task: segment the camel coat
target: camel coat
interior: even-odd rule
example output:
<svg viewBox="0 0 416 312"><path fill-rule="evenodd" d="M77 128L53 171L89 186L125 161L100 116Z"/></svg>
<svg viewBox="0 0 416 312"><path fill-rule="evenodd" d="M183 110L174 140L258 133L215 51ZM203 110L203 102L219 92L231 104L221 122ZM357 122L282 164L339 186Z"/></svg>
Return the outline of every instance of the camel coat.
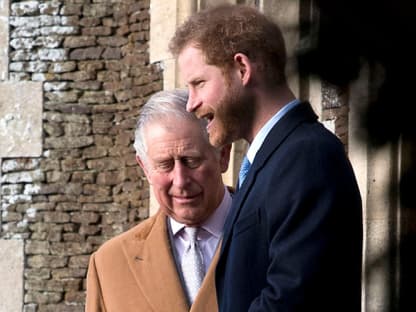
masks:
<svg viewBox="0 0 416 312"><path fill-rule="evenodd" d="M166 221L166 215L159 211L156 215L142 222L130 230L108 241L90 257L87 280L86 312L165 312L183 312L187 311L196 312L218 312L214 277L219 254L217 250L198 294L191 308L189 308L171 248Z"/></svg>

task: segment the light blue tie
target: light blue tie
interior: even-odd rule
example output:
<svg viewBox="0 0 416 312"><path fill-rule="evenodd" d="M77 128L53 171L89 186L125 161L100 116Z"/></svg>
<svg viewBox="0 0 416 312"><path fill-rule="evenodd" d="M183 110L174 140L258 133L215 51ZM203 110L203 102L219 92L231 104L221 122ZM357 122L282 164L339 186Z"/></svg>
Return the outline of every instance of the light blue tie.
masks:
<svg viewBox="0 0 416 312"><path fill-rule="evenodd" d="M239 188L240 188L250 168L251 164L247 157L248 156L244 156L243 160L241 164L239 175Z"/></svg>

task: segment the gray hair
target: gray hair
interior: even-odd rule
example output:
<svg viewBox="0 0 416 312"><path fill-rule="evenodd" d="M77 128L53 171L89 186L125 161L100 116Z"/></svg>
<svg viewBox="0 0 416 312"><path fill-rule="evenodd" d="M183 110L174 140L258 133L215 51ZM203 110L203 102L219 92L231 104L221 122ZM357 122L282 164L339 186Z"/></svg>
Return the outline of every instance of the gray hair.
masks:
<svg viewBox="0 0 416 312"><path fill-rule="evenodd" d="M145 138L145 127L154 122L159 122L168 117L176 117L185 121L198 122L201 127L201 132L208 143L208 134L206 130L206 121L203 119L199 119L192 113L186 112L186 105L188 98L188 90L176 89L175 90L165 91L160 91L151 96L147 102L143 106L139 115L136 127L134 147L136 151L136 155L146 163L147 161L147 146ZM179 128L180 124L177 125Z"/></svg>

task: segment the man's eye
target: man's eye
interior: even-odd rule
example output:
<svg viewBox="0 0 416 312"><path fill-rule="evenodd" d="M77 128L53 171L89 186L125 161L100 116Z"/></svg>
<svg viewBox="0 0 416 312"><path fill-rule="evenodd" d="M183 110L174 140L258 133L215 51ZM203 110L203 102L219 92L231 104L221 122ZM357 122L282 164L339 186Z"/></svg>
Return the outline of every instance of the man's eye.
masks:
<svg viewBox="0 0 416 312"><path fill-rule="evenodd" d="M173 162L169 161L165 161L167 162L161 162L156 165L156 169L159 171L169 171L171 170L173 166Z"/></svg>
<svg viewBox="0 0 416 312"><path fill-rule="evenodd" d="M201 81L198 83L198 87L200 87L200 88L204 86L205 85L205 81Z"/></svg>
<svg viewBox="0 0 416 312"><path fill-rule="evenodd" d="M182 163L189 168L194 169L192 168L196 168L201 164L201 160L200 158L196 158L192 157L192 158L187 157L182 159Z"/></svg>
<svg viewBox="0 0 416 312"><path fill-rule="evenodd" d="M204 80L199 80L195 81L193 85L198 88L200 88L204 86L205 82Z"/></svg>

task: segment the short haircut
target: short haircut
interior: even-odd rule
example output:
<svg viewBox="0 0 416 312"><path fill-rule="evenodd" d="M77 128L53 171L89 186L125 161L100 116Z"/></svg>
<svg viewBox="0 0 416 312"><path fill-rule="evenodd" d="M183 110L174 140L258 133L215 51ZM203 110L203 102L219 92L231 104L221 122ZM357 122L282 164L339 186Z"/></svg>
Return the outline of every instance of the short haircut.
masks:
<svg viewBox="0 0 416 312"><path fill-rule="evenodd" d="M186 111L186 105L188 98L188 90L175 89L170 91L160 91L151 96L141 109L136 126L134 147L136 151L136 155L140 157L143 162L147 163L147 143L145 139L145 135L146 127L155 122L162 122L166 119L174 117L175 118L181 119L186 122L198 123L201 128L201 135L209 142L208 136L206 128L207 122L203 119L199 119L193 114ZM177 127L181 127L178 123Z"/></svg>
<svg viewBox="0 0 416 312"><path fill-rule="evenodd" d="M284 40L279 26L256 9L245 5L230 5L226 4L198 12L192 16L176 30L174 37L170 40L169 49L173 55L178 56L189 44L201 49L205 56L207 64L213 65L221 68L226 78L228 70L233 66L233 58L236 53L244 53L250 60L256 64L262 76L264 83L272 85L286 83L285 69L286 63L286 50Z"/></svg>

